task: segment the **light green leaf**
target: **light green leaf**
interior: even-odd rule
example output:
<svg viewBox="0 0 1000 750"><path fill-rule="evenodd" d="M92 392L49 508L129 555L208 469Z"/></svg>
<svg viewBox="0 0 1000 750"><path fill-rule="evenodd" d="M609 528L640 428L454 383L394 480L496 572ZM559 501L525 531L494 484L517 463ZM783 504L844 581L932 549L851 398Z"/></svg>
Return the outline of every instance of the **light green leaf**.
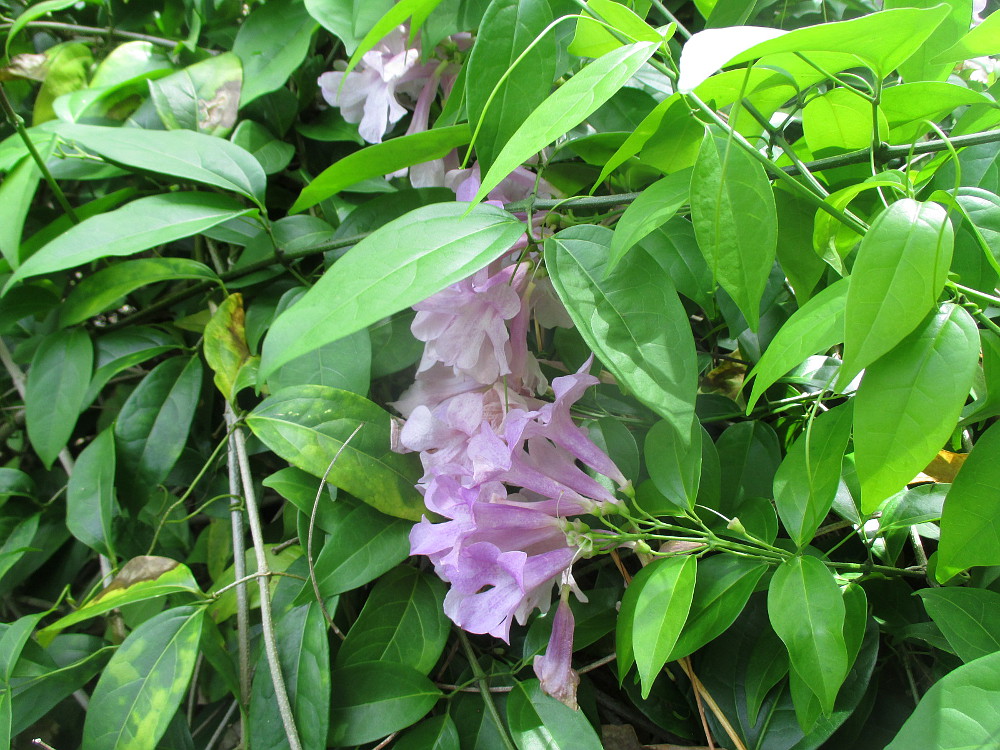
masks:
<svg viewBox="0 0 1000 750"><path fill-rule="evenodd" d="M632 247L657 228L668 222L689 199L691 174L685 170L667 176L644 189L635 200L628 206L616 225L607 266L606 273L609 273Z"/></svg>
<svg viewBox="0 0 1000 750"><path fill-rule="evenodd" d="M626 5L612 0L588 0L587 11L595 18L599 17L626 38L636 42L645 41L659 44L663 42L664 38ZM620 41L604 24L585 16L580 16L577 20L576 30L568 51L576 56L596 58L622 46L624 42Z"/></svg>
<svg viewBox="0 0 1000 750"><path fill-rule="evenodd" d="M823 157L825 149L832 149L834 154L869 147L873 141L872 106L870 102L854 92L845 88L834 88L826 93L811 99L802 110L802 123L806 144L814 155ZM884 140L889 132L886 117L878 108L879 139Z"/></svg>
<svg viewBox="0 0 1000 750"><path fill-rule="evenodd" d="M949 76L954 66L937 62L936 58L944 51L959 41L969 30L972 19L972 5L965 0L943 0L949 7L947 15L937 28L911 57L897 67L904 81L911 83L921 81L932 82L945 81ZM887 0L882 4L886 10L901 7L916 7L927 8L941 4L941 0Z"/></svg>
<svg viewBox="0 0 1000 750"><path fill-rule="evenodd" d="M302 211L364 180L394 172L404 168L441 158L457 147L467 144L472 136L468 124L460 124L421 132L396 138L358 150L339 160L315 177L302 191L289 211L293 213Z"/></svg>
<svg viewBox="0 0 1000 750"><path fill-rule="evenodd" d="M810 542L832 505L840 483L843 458L850 438L854 404L849 402L821 414L807 423L804 431L788 451L774 477L774 498L777 511L786 530L800 549Z"/></svg>
<svg viewBox="0 0 1000 750"><path fill-rule="evenodd" d="M44 246L22 264L7 282L5 291L18 281L31 277L72 268L100 258L132 255L150 248L196 234L237 217L255 215L255 210L245 208L228 196L206 193L182 192L160 194L138 199L118 209L84 220Z"/></svg>
<svg viewBox="0 0 1000 750"><path fill-rule="evenodd" d="M1000 565L1000 424L995 424L979 437L972 452L953 482L943 509L941 521L941 535L935 576L941 583L970 566Z"/></svg>
<svg viewBox="0 0 1000 750"><path fill-rule="evenodd" d="M551 95L526 118L498 155L494 163L483 178L481 186L472 203L478 203L518 166L572 128L578 125L603 104L631 78L656 50L658 45L652 42L640 42L614 50L589 64Z"/></svg>
<svg viewBox="0 0 1000 750"><path fill-rule="evenodd" d="M601 750L602 744L586 716L580 711L575 711L553 698L543 693L539 681L534 679L523 682L516 682L507 702L507 718L512 738L520 750Z"/></svg>
<svg viewBox="0 0 1000 750"><path fill-rule="evenodd" d="M844 331L844 316L849 282L845 279L836 282L816 295L796 311L782 326L751 373L754 383L747 405L747 414L751 412L764 391L807 357L826 350L843 341Z"/></svg>
<svg viewBox="0 0 1000 750"><path fill-rule="evenodd" d="M145 258L113 264L85 278L73 288L65 301L59 309L59 322L63 327L83 322L114 307L119 300L137 289L157 282L187 279L218 282L218 277L212 269L194 260L183 258Z"/></svg>
<svg viewBox="0 0 1000 750"><path fill-rule="evenodd" d="M214 136L223 137L229 133L236 121L243 78L243 66L239 57L231 52L224 52L188 66L182 70L149 83L150 99L137 110L131 119L145 121L143 116L154 123L157 117L168 130L189 130Z"/></svg>
<svg viewBox="0 0 1000 750"><path fill-rule="evenodd" d="M633 637L633 629L637 604L642 589L658 568L652 564L640 569L629 583L622 598L618 616L615 636L616 640L616 649L619 683L623 682L625 677L635 660L635 653Z"/></svg>
<svg viewBox="0 0 1000 750"><path fill-rule="evenodd" d="M33 356L26 383L25 402L25 417L29 439L35 451L47 467L51 467L72 434L79 415L85 404L85 399L93 368L93 345L86 331L80 328L52 333L44 338Z"/></svg>
<svg viewBox="0 0 1000 750"><path fill-rule="evenodd" d="M64 629L79 622L92 618L125 605L178 593L200 594L200 590L189 568L171 559L157 556L140 556L131 559L121 568L109 585L78 609L39 631L38 640L45 647Z"/></svg>
<svg viewBox="0 0 1000 750"><path fill-rule="evenodd" d="M623 259L610 275L605 272L612 231L603 227L582 225L561 231L545 241L545 263L556 291L584 339L621 385L686 435L692 420L698 370L690 324L667 272L643 250L636 248Z"/></svg>
<svg viewBox="0 0 1000 750"><path fill-rule="evenodd" d="M113 556L113 541L112 522L117 510L117 504L114 485L116 460L113 432L110 428L103 431L79 454L73 471L68 479L66 501L66 526L74 537L101 554Z"/></svg>
<svg viewBox="0 0 1000 750"><path fill-rule="evenodd" d="M466 204L451 202L421 207L381 227L351 249L294 305L275 320L264 343L260 375L265 379L278 367L312 350L353 333L418 302L477 271L509 249L523 231L523 225L511 215L493 206L477 206L465 217Z"/></svg>
<svg viewBox="0 0 1000 750"><path fill-rule="evenodd" d="M390 416L383 409L357 394L323 386L298 386L284 390L263 401L247 418L247 425L269 448L290 463L318 477L327 476L329 482L385 513L417 521L425 511L422 499L414 486L421 472L414 455L395 454L390 447ZM360 429L331 466L334 457L359 425Z"/></svg>
<svg viewBox="0 0 1000 750"><path fill-rule="evenodd" d="M648 565L656 568L639 592L632 627L632 643L644 698L648 697L654 681L673 650L686 621L691 607L696 580L697 558L690 556L664 558Z"/></svg>
<svg viewBox="0 0 1000 750"><path fill-rule="evenodd" d="M552 11L548 0L495 0L488 7L466 65L466 88L470 127L479 128L474 145L481 170L487 170L521 124L550 93L556 65L556 43L552 34L548 34L539 41L502 83L501 79L516 60L552 20ZM487 102L492 95L488 109Z"/></svg>
<svg viewBox="0 0 1000 750"><path fill-rule="evenodd" d="M292 74L302 63L309 50L312 36L318 25L306 10L304 4L297 0L274 0L256 7L239 28L232 50L243 62L243 84L240 97L240 108L244 107L258 98L283 86Z"/></svg>
<svg viewBox="0 0 1000 750"><path fill-rule="evenodd" d="M90 750L143 750L155 745L162 736L186 693L196 660L205 610L200 607L178 607L163 612L146 621L128 636L105 668L91 698L83 730L83 744Z"/></svg>
<svg viewBox="0 0 1000 750"><path fill-rule="evenodd" d="M951 671L933 685L922 697L916 708L886 750L909 750L920 747L932 747L936 750L979 750L993 746L1000 735L1000 712L996 711L995 695L996 687L1000 682L1000 651L980 658Z"/></svg>
<svg viewBox="0 0 1000 750"><path fill-rule="evenodd" d="M337 667L372 661L390 662L404 664L412 667L422 674L429 674L439 659L450 631L449 622L442 609L446 587L439 579L406 566L399 566L380 578L369 595L359 617L352 626L338 652L335 663Z"/></svg>
<svg viewBox="0 0 1000 750"><path fill-rule="evenodd" d="M781 563L773 575L768 591L768 613L773 628L786 646L792 665L820 701L822 713L828 714L832 711L838 692L848 673L849 668L847 648L844 637L845 605L839 589L831 573L819 559L809 556L796 556Z"/></svg>
<svg viewBox="0 0 1000 750"><path fill-rule="evenodd" d="M971 387L978 362L980 345L977 324L965 310L951 303L945 303L887 356L871 365L866 372L856 395L854 430L855 460L862 491L862 511L867 514L875 510L883 500L899 491L931 462L953 431Z"/></svg>
<svg viewBox="0 0 1000 750"><path fill-rule="evenodd" d="M341 747L358 745L375 740L413 724L427 714L442 695L439 689L426 677L410 667L386 662L370 662L334 669L330 674L332 689L330 732L327 742L328 746Z"/></svg>
<svg viewBox="0 0 1000 750"><path fill-rule="evenodd" d="M4 177L0 185L0 252L11 268L17 268L22 256L27 252L21 247L22 234L41 176L41 172L33 158L25 156ZM45 161L50 157L56 142L54 136L48 143L40 144L39 153Z"/></svg>
<svg viewBox="0 0 1000 750"><path fill-rule="evenodd" d="M428 16L442 0L400 0L385 13L371 28L354 51L348 63L347 72L351 71L366 53L398 26L410 19L409 28L411 35L415 35ZM359 9L355 7L355 34L360 18Z"/></svg>
<svg viewBox="0 0 1000 750"><path fill-rule="evenodd" d="M845 312L844 363L838 381L838 388L846 385L861 371L895 346L921 323L933 308L944 285L950 265L954 242L954 233L945 209L936 203L921 203L911 199L903 199L892 204L876 219L862 240L850 279Z"/></svg>
<svg viewBox="0 0 1000 750"><path fill-rule="evenodd" d="M762 166L739 147L735 142L706 133L693 171L691 185L691 208L692 220L699 245L716 280L730 294L754 332L758 328L760 302L775 258L777 239L777 218L772 189Z"/></svg>
<svg viewBox="0 0 1000 750"><path fill-rule="evenodd" d="M1000 50L1000 14L994 11L980 24L972 28L958 41L934 57L931 62L941 64L967 60L972 58L997 54Z"/></svg>
<svg viewBox="0 0 1000 750"><path fill-rule="evenodd" d="M296 726L303 748L325 748L330 718L330 694L329 645L326 620L317 601L288 610L275 624L275 639L279 645L278 653L281 670ZM253 682L248 713L248 746L280 750L289 746L275 698L274 686L266 653L261 649Z"/></svg>
<svg viewBox="0 0 1000 750"><path fill-rule="evenodd" d="M226 140L190 130L173 130L165 131L118 127L114 128L68 123L61 123L55 130L60 136L117 164L209 185L240 194L262 206L266 187L266 176L258 161L244 149Z"/></svg>
<svg viewBox="0 0 1000 750"><path fill-rule="evenodd" d="M941 630L948 642L963 661L967 663L986 655L1000 651L1000 593L986 589L951 587L945 588L940 587L924 589L916 592L921 598L928 613Z"/></svg>

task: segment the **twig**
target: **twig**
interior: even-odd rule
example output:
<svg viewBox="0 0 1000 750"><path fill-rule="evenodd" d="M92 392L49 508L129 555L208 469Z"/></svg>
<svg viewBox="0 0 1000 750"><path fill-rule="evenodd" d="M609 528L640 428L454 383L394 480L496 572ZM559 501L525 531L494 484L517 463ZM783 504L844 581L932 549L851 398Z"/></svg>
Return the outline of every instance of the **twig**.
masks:
<svg viewBox="0 0 1000 750"><path fill-rule="evenodd" d="M457 629L458 636L466 655L482 696L484 704L496 727L506 750L517 750L506 729L491 696L491 692L485 674L480 665L464 631Z"/></svg>
<svg viewBox="0 0 1000 750"><path fill-rule="evenodd" d="M227 460L230 501L230 516L232 543L234 555L234 575L236 580L241 582L237 587L237 621L238 663L240 690L239 703L241 707L240 718L240 743L246 738L246 710L249 703L251 675L249 648L249 601L245 583L246 574L245 555L245 540L244 536L240 480L236 447L234 436L236 421L236 415L228 401L225 403L224 415L229 437Z"/></svg>
<svg viewBox="0 0 1000 750"><path fill-rule="evenodd" d="M171 49L175 49L181 42L145 34L112 28L100 28L60 22L40 21L33 21L26 24L26 28L40 28L75 32L105 36L109 34L123 38L144 41ZM202 48L198 48L213 55L218 55L218 51ZM5 23L3 27L9 28L12 24Z"/></svg>
<svg viewBox="0 0 1000 750"><path fill-rule="evenodd" d="M211 750L214 746L221 738L233 713L236 709L238 705L238 702L234 701L224 716L220 724L206 745L204 750Z"/></svg>
<svg viewBox="0 0 1000 750"><path fill-rule="evenodd" d="M283 676L275 636L271 608L269 582L267 575L263 575L259 578L260 594L260 606L264 647L275 692L275 698L286 736L291 750L302 750ZM235 425L232 435L236 450L250 530L259 574L270 574L257 503L243 431L240 426Z"/></svg>
<svg viewBox="0 0 1000 750"><path fill-rule="evenodd" d="M399 733L398 731L392 733L381 742L371 750L384 750L397 736Z"/></svg>
<svg viewBox="0 0 1000 750"><path fill-rule="evenodd" d="M701 692L692 680L693 691L695 696L696 704L703 730L710 750L716 750L711 731L708 724L702 700ZM684 657L680 660L682 668L686 674L693 675L693 671L690 665L690 661L688 657Z"/></svg>
<svg viewBox="0 0 1000 750"><path fill-rule="evenodd" d="M701 697L709 707L722 727L734 744L733 750L748 750L721 709L695 674L691 668L689 659L686 657L678 662L690 681L697 697ZM709 734L709 741L711 744L711 738Z"/></svg>
<svg viewBox="0 0 1000 750"><path fill-rule="evenodd" d="M342 444L329 464L321 478L310 514L306 543L306 557L310 581L316 598L330 629L343 640L345 636L335 623L327 610L318 585L312 553L315 524L320 500L330 472L343 451L364 425L362 421Z"/></svg>
<svg viewBox="0 0 1000 750"><path fill-rule="evenodd" d="M577 670L577 674L584 674L599 668L616 660L616 654L611 654L600 659Z"/></svg>

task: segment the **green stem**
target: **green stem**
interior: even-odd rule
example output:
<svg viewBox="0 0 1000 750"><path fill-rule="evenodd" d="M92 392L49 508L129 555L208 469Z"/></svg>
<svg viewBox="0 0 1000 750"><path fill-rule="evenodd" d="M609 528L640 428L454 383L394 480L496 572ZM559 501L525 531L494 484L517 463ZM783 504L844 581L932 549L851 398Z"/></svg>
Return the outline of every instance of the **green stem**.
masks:
<svg viewBox="0 0 1000 750"><path fill-rule="evenodd" d="M60 187L48 168L44 160L39 153L25 127L23 120L12 107L2 83L0 83L0 105L3 109L7 119L16 130L29 152L33 160L62 208L74 224L79 224L80 220Z"/></svg>
<svg viewBox="0 0 1000 750"><path fill-rule="evenodd" d="M506 750L518 750L509 736L506 728L492 699L486 676L480 665L464 631L458 628L457 633L473 673L485 706L497 728L500 737Z"/></svg>
<svg viewBox="0 0 1000 750"><path fill-rule="evenodd" d="M117 37L147 42L170 49L175 49L181 42L145 34L112 28L93 27L59 22L41 21L32 21L27 24L25 28L37 28L88 34L105 35L110 34ZM10 19L3 18L4 23L0 25L0 29L8 29L13 25ZM218 51L198 48L213 55L219 54Z"/></svg>
<svg viewBox="0 0 1000 750"><path fill-rule="evenodd" d="M670 22L674 23L679 34L686 39L690 39L692 35L683 24L681 24L678 20L663 4L660 0L652 0L652 5Z"/></svg>

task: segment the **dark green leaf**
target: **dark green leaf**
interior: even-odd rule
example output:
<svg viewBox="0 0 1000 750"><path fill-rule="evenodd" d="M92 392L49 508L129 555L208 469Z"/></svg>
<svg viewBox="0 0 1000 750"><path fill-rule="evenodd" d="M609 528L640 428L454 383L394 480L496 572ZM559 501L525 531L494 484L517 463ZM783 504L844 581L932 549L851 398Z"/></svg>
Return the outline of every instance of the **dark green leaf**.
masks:
<svg viewBox="0 0 1000 750"><path fill-rule="evenodd" d="M287 167L295 153L295 148L292 144L277 140L262 124L249 120L243 120L237 127L231 137L232 142L250 153L259 163L265 174L273 174L281 171Z"/></svg>
<svg viewBox="0 0 1000 750"><path fill-rule="evenodd" d="M406 731L393 746L397 750L459 750L459 734L454 722L448 714L443 714L425 720Z"/></svg>
<svg viewBox="0 0 1000 750"><path fill-rule="evenodd" d="M100 337L97 341L95 371L84 403L91 404L100 391L113 377L129 367L136 366L154 357L180 347L178 340L156 328L136 325L111 332Z"/></svg>
<svg viewBox="0 0 1000 750"><path fill-rule="evenodd" d="M336 666L340 667L368 661L386 661L409 665L422 674L429 674L443 651L450 630L447 617L443 613L445 586L438 578L421 573L410 567L401 566L384 575L371 591L361 612L337 653Z"/></svg>
<svg viewBox="0 0 1000 750"><path fill-rule="evenodd" d="M772 189L762 166L740 148L736 141L706 133L691 178L691 206L692 220L698 241L715 279L730 295L745 317L751 329L756 332L758 327L760 302L775 258L777 239L777 218Z"/></svg>
<svg viewBox="0 0 1000 750"><path fill-rule="evenodd" d="M390 447L390 418L387 412L368 400L351 392L320 386L297 386L278 393L261 403L247 418L247 423L258 438L282 458L315 476L327 476L328 481L382 511L401 518L419 519L424 511L422 499L414 486L420 474L419 463L413 456L394 453ZM334 462L334 457L360 424L361 428Z"/></svg>
<svg viewBox="0 0 1000 750"><path fill-rule="evenodd" d="M696 420L692 421L690 434L681 435L671 422L662 420L653 425L646 436L643 454L650 477L660 493L680 507L693 510L697 499L702 470L701 451L702 447L701 424Z"/></svg>
<svg viewBox="0 0 1000 750"><path fill-rule="evenodd" d="M184 192L160 194L138 199L118 209L86 219L46 245L24 262L7 282L6 290L15 282L34 276L69 269L100 258L132 255L155 246L193 235L236 217L254 214L252 210L243 208L236 200L223 195Z"/></svg>
<svg viewBox="0 0 1000 750"><path fill-rule="evenodd" d="M334 669L330 675L332 690L330 730L328 745L336 747L353 746L378 739L414 723L426 715L442 695L429 679L408 666L384 662L370 662Z"/></svg>
<svg viewBox="0 0 1000 750"><path fill-rule="evenodd" d="M93 750L103 750L148 747L154 745L164 733L186 692L195 663L205 610L199 607L181 607L168 610L148 620L129 635L107 665L92 695L83 730L83 745Z"/></svg>
<svg viewBox="0 0 1000 750"><path fill-rule="evenodd" d="M25 416L28 434L33 448L47 467L51 466L72 435L79 414L85 405L85 399L93 368L93 345L86 331L81 328L57 332L46 336L36 351L28 373L25 396Z"/></svg>
<svg viewBox="0 0 1000 750"><path fill-rule="evenodd" d="M232 50L243 62L243 85L240 97L240 108L245 106L261 96L282 87L303 61L309 49L312 36L318 25L306 10L304 4L297 0L278 0L256 7L239 28Z"/></svg>
<svg viewBox="0 0 1000 750"><path fill-rule="evenodd" d="M935 304L945 282L953 251L954 233L944 208L934 203L920 203L911 199L904 199L894 203L876 219L862 240L850 279L845 312L844 364L838 382L842 388L863 369L892 349L921 323Z"/></svg>
<svg viewBox="0 0 1000 750"><path fill-rule="evenodd" d="M966 663L1000 650L1000 593L986 589L962 588L942 588L938 587L918 591L929 614L960 658Z"/></svg>
<svg viewBox="0 0 1000 750"><path fill-rule="evenodd" d="M304 354L281 366L268 377L267 386L271 392L277 392L285 388L301 385L319 385L342 389L363 395L368 393L371 380L371 343L368 330L361 330Z"/></svg>
<svg viewBox="0 0 1000 750"><path fill-rule="evenodd" d="M654 229L638 242L638 246L647 252L669 275L679 293L699 305L710 315L714 315L716 310L715 290L716 286L712 273L698 245L691 222L687 218L675 217L665 224Z"/></svg>
<svg viewBox="0 0 1000 750"><path fill-rule="evenodd" d="M75 538L102 554L112 556L114 544L111 522L118 511L114 485L116 462L114 437L111 429L105 429L79 454L73 471L68 480L66 500L66 525Z"/></svg>
<svg viewBox="0 0 1000 750"><path fill-rule="evenodd" d="M979 357L980 342L976 323L965 309L946 302L887 356L869 366L858 390L855 407L854 434L857 473L861 483L863 512L871 513L888 497L899 491L930 463L953 431L972 384Z"/></svg>
<svg viewBox="0 0 1000 750"><path fill-rule="evenodd" d="M545 261L556 291L584 339L622 386L687 435L693 416L698 371L690 325L667 272L644 251L636 248L624 258L610 275L605 273L612 232L604 227L583 225L562 231L545 241Z"/></svg>
<svg viewBox="0 0 1000 750"><path fill-rule="evenodd" d="M470 126L479 130L474 144L481 170L487 171L499 153L521 124L549 94L555 74L556 44L552 34L546 34L518 64L501 84L501 79L518 58L552 20L552 12L548 0L494 0L488 7L466 65L466 87Z"/></svg>
<svg viewBox="0 0 1000 750"><path fill-rule="evenodd" d="M416 303L475 272L510 248L523 231L523 225L508 213L491 206L477 206L465 217L466 204L444 203L419 208L375 231L346 254L291 308L274 320L264 345L260 374L265 379L278 367L307 352L348 335Z"/></svg>
<svg viewBox="0 0 1000 750"><path fill-rule="evenodd" d="M696 581L697 559L691 555L658 560L650 564L655 570L639 591L632 623L632 641L636 662L643 688L642 693L644 698L648 696L653 683L673 650L690 611Z"/></svg>

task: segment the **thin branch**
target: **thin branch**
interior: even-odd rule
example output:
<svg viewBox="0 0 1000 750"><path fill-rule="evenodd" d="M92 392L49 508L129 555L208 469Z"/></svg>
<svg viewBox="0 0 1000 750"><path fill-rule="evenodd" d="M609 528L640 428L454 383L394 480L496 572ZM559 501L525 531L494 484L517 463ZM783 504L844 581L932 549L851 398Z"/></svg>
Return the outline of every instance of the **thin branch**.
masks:
<svg viewBox="0 0 1000 750"><path fill-rule="evenodd" d="M240 743L246 736L246 710L249 704L251 673L249 650L249 601L246 586L245 543L243 523L243 508L236 445L233 435L236 429L236 415L228 401L226 401L224 413L229 439L227 461L230 498L230 513L231 533L234 556L234 574L236 581L241 581L236 590L237 600L237 620L238 664L240 688L239 704L241 708L240 717Z"/></svg>
<svg viewBox="0 0 1000 750"><path fill-rule="evenodd" d="M26 24L26 28L37 28L103 36L111 35L123 38L144 41L170 49L176 49L182 42L135 32L113 28L101 28L60 22L40 21L33 21ZM213 55L218 55L218 51L202 48L198 48ZM0 24L0 29L8 29L14 24L10 23ZM9 21L5 17L3 21Z"/></svg>
<svg viewBox="0 0 1000 750"><path fill-rule="evenodd" d="M464 631L458 629L457 633L470 665L482 696L483 702L497 729L506 750L517 750L506 729L491 696L491 692L485 674L480 665Z"/></svg>
<svg viewBox="0 0 1000 750"><path fill-rule="evenodd" d="M271 608L269 582L268 575L263 575L259 578L260 594L260 606L264 647L275 692L275 698L286 736L291 750L302 750L283 675L276 643ZM257 565L258 573L266 574L270 573L260 520L258 506L251 474L245 439L242 428L237 424L233 430L233 440L235 444L250 530Z"/></svg>

